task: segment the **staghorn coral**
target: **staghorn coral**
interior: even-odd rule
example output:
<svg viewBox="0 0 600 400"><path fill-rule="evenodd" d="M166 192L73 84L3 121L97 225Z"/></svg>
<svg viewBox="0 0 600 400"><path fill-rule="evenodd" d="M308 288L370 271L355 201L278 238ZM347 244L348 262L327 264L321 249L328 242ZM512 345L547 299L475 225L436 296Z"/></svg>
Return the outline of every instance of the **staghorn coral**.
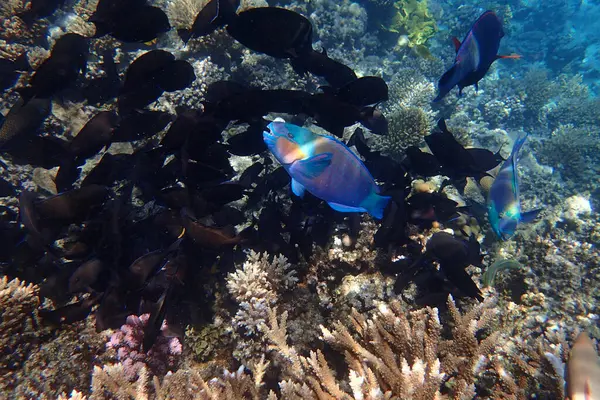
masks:
<svg viewBox="0 0 600 400"><path fill-rule="evenodd" d="M123 364L125 377L131 381L135 381L142 372L144 368L147 368L156 375L164 375L168 370L172 370L175 366L182 351L182 347L178 338L165 336L164 333L167 329L167 324L165 320L161 329L162 335L158 336L154 345L146 352L143 351L142 346L144 334L144 327L147 325L150 314L144 314L140 316L131 315L127 317L126 323L120 329L112 334L108 343L106 344L107 348L116 350L118 360Z"/></svg>
<svg viewBox="0 0 600 400"><path fill-rule="evenodd" d="M16 370L20 368L36 345L39 320L36 311L39 305L38 287L31 284L26 284L18 279L10 280L5 276L0 279L0 373L4 384L0 385L3 392L8 388L4 386L10 382L9 376Z"/></svg>
<svg viewBox="0 0 600 400"><path fill-rule="evenodd" d="M275 256L271 262L266 252L262 254L251 251L242 267L229 274L227 280L227 288L239 306L233 318L234 337L237 338L234 356L244 362L248 363L254 361L266 348L266 341L263 336L268 318L268 310L278 302L279 293L294 286L297 281L294 271L283 255Z"/></svg>
<svg viewBox="0 0 600 400"><path fill-rule="evenodd" d="M191 29L195 19L199 12L208 2L207 0L172 0L167 3L166 12L172 26L176 29Z"/></svg>
<svg viewBox="0 0 600 400"><path fill-rule="evenodd" d="M496 351L498 332L488 332L495 317L495 303L489 299L463 314L459 312L451 296L448 300L449 313L452 323L449 336L444 338L444 331L435 308L426 308L408 313L403 310L399 302L382 303L373 317L369 318L353 309L348 323L337 322L330 328L321 327L323 340L342 352L348 368L345 379L337 378L328 361L333 359L320 350L313 351L307 356L300 355L294 346L288 344L286 328L287 316L285 311L279 319L274 309L269 310L269 327L267 334L271 342L270 348L274 352L282 371L282 379L279 384L283 399L349 399L382 398L423 399L441 398L466 399L475 396L475 384L485 369L495 371L491 360Z"/></svg>

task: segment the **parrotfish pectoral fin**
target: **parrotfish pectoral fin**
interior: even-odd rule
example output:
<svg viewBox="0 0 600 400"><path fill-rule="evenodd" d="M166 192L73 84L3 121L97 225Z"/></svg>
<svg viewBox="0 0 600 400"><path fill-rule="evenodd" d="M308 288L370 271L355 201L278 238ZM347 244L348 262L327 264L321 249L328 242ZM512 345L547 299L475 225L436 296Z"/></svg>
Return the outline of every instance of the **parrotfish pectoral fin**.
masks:
<svg viewBox="0 0 600 400"><path fill-rule="evenodd" d="M317 177L323 173L326 168L332 163L333 153L323 153L303 160L296 161L291 165L290 170L292 176L295 174L299 174L309 179L313 179Z"/></svg>
<svg viewBox="0 0 600 400"><path fill-rule="evenodd" d="M520 222L524 223L528 223L534 221L543 209L537 209L529 211L520 214Z"/></svg>
<svg viewBox="0 0 600 400"><path fill-rule="evenodd" d="M291 180L291 185L292 191L295 195L301 198L303 198L305 191L305 187L297 181L294 179Z"/></svg>
<svg viewBox="0 0 600 400"><path fill-rule="evenodd" d="M453 37L452 40L456 51L458 54L459 47L460 49L461 44L460 40L457 37Z"/></svg>
<svg viewBox="0 0 600 400"><path fill-rule="evenodd" d="M360 207L355 207L347 206L332 202L328 202L329 206L333 209L339 212L346 212L344 213L353 212L365 212L369 211L364 208Z"/></svg>

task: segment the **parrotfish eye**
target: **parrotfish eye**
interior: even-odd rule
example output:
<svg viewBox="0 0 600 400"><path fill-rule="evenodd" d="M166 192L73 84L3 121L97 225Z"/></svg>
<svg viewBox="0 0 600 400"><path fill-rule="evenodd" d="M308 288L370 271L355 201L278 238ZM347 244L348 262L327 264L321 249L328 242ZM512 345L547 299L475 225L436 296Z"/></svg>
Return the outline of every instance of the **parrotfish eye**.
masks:
<svg viewBox="0 0 600 400"><path fill-rule="evenodd" d="M293 139L294 137L292 133L290 132L287 133L288 138Z"/></svg>

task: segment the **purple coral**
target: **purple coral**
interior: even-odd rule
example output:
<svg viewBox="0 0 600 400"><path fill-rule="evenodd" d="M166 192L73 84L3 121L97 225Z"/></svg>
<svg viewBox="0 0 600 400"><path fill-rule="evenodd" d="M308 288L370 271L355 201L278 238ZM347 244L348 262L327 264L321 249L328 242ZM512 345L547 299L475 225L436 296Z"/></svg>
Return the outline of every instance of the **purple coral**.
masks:
<svg viewBox="0 0 600 400"><path fill-rule="evenodd" d="M144 329L148 322L149 314L144 314L140 316L133 315L127 316L126 324L112 334L106 346L116 350L118 359L124 366L127 379L133 382L138 378L140 369L145 366L155 375L165 375L168 370L173 370L177 363L178 359L182 352L182 345L178 338L165 336L165 331L167 328L166 320L162 326L160 335L153 346L148 352L143 352L142 347L144 333Z"/></svg>

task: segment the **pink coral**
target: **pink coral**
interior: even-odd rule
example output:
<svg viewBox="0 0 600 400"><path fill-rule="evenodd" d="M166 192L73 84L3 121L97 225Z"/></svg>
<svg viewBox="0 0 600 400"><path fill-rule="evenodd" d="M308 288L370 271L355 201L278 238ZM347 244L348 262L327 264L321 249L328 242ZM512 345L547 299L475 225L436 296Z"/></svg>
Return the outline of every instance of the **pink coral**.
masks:
<svg viewBox="0 0 600 400"><path fill-rule="evenodd" d="M122 362L125 367L125 372L127 379L133 382L138 378L140 369L145 365L154 375L165 375L167 371L175 369L178 359L182 352L182 345L178 338L174 337L168 337L164 334L167 328L166 320L161 328L161 335L157 337L154 345L149 351L144 352L142 348L144 333L144 329L148 322L149 314L144 314L140 316L131 315L126 319L126 324L112 334L106 346L116 350L118 360Z"/></svg>

